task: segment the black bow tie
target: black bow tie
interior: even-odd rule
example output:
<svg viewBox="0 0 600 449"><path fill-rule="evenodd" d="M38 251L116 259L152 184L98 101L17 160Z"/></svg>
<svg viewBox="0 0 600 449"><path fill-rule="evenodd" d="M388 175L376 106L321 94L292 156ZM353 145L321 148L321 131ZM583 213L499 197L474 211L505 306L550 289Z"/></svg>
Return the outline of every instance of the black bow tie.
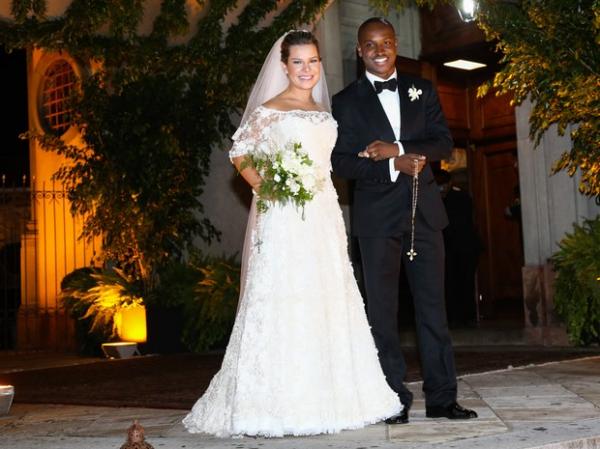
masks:
<svg viewBox="0 0 600 449"><path fill-rule="evenodd" d="M388 80L383 82L379 81L374 81L374 86L377 94L381 93L384 89L387 89L391 91L396 91L397 87L397 80L396 78L392 78Z"/></svg>

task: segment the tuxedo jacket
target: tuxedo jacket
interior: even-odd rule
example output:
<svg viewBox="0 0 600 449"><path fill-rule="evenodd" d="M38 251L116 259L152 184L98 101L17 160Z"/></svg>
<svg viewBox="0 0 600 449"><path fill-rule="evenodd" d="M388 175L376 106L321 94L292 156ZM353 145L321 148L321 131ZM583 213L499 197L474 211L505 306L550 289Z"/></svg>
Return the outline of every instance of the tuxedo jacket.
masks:
<svg viewBox="0 0 600 449"><path fill-rule="evenodd" d="M396 138L384 110L370 81L363 76L332 97L332 113L338 124L338 137L332 155L332 168L337 177L355 180L352 213L352 235L359 237L388 237L399 236L406 228L407 220L410 216L412 183L411 176L400 173L395 183L391 181L388 160L376 161L356 156L369 144L376 140L394 142ZM414 153L426 156L428 161L437 161L449 157L453 144L436 92L431 82L423 79L398 74L398 88L401 122L400 140L406 153ZM440 193L430 166L426 165L418 178L418 210L425 221L433 230L441 230L447 225L448 221ZM408 90L416 94L411 97Z"/></svg>

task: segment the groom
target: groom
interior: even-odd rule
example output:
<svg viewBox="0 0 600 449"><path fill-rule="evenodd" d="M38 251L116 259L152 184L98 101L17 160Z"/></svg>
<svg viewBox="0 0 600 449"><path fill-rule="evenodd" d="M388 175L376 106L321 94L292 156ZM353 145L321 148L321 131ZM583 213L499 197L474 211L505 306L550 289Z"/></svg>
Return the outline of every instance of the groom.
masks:
<svg viewBox="0 0 600 449"><path fill-rule="evenodd" d="M384 18L370 18L359 27L357 50L366 68L366 74L333 97L332 112L338 123L338 138L332 154L333 172L340 177L355 180L352 220L352 232L358 239L362 260L368 317L377 347L382 368L389 384L405 406L401 414L385 421L391 424L406 423L413 396L403 383L407 369L400 347L398 328L398 288L401 263L404 263L414 302L417 334L424 381L426 416L431 418L468 419L478 417L474 411L463 408L456 402L457 388L453 352L447 325L444 301L444 245L441 231L448 223L443 204L428 161L436 161L449 157L453 143L434 88L429 81L397 74L395 64L397 43L393 26ZM415 171L419 173L414 248L417 254L412 261L406 256L411 246L412 177Z"/></svg>

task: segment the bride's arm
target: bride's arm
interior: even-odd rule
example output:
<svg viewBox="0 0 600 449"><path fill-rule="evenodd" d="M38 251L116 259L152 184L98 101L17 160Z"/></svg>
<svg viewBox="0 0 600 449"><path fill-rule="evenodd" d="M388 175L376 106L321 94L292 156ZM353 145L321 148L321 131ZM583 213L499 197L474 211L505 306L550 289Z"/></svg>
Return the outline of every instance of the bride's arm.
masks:
<svg viewBox="0 0 600 449"><path fill-rule="evenodd" d="M241 167L245 159L245 156L238 156L236 157L232 157L231 160L240 174L244 179L252 188L256 193L259 190L262 179L257 170L252 167L247 166L241 170Z"/></svg>

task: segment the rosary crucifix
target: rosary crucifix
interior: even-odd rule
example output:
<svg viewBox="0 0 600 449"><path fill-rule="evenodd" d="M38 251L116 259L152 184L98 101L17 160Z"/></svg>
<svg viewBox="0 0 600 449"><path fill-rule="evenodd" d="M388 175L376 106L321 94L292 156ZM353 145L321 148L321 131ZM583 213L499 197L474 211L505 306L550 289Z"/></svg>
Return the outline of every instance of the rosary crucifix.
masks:
<svg viewBox="0 0 600 449"><path fill-rule="evenodd" d="M415 230L415 221L417 205L418 197L418 174L419 160L415 158L414 163L414 168L412 182L412 197L411 224L411 245L410 249L407 253L411 262L417 255L417 254L414 248Z"/></svg>

